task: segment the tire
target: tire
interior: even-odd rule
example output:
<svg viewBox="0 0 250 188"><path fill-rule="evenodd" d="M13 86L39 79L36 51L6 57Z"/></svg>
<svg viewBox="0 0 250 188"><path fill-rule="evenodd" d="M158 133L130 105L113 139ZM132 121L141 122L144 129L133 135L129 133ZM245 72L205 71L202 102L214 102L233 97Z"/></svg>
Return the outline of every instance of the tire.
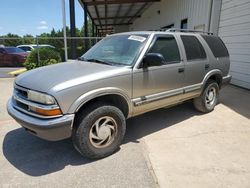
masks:
<svg viewBox="0 0 250 188"><path fill-rule="evenodd" d="M80 112L76 120L73 131L72 136L73 143L76 150L80 152L83 156L92 159L98 159L103 158L112 154L118 149L124 137L126 129L126 121L124 116L120 109L116 107L110 105L102 104L96 104L89 107L85 110Z"/></svg>
<svg viewBox="0 0 250 188"><path fill-rule="evenodd" d="M208 80L203 91L201 95L193 100L194 107L199 111L205 113L207 113L213 111L218 101L219 95L219 87L217 83L213 80Z"/></svg>

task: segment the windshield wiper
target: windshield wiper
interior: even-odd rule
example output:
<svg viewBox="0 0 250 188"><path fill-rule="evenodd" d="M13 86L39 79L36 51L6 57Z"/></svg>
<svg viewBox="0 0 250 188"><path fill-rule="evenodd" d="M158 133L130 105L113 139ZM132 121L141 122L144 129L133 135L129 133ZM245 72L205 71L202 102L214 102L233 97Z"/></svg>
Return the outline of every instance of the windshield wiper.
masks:
<svg viewBox="0 0 250 188"><path fill-rule="evenodd" d="M110 65L114 65L114 63L102 60L96 59L85 59L86 61L98 63L103 64Z"/></svg>

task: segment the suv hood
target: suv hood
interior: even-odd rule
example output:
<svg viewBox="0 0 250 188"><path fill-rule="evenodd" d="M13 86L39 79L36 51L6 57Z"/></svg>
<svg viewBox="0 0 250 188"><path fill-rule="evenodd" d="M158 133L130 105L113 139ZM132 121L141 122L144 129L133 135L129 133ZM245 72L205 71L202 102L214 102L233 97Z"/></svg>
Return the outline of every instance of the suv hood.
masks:
<svg viewBox="0 0 250 188"><path fill-rule="evenodd" d="M22 74L16 78L15 83L20 86L30 89L38 91L47 93L51 88L55 92L75 86L81 84L86 83L97 80L106 78L117 75L120 75L129 71L128 67L123 67L113 66L95 63L80 61L73 62L69 62L56 64L35 69Z"/></svg>

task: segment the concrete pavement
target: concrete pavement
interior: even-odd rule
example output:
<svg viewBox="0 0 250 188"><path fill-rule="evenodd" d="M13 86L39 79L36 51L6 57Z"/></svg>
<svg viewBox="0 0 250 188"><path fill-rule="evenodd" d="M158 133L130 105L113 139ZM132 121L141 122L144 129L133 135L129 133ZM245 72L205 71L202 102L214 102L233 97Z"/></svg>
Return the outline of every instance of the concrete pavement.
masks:
<svg viewBox="0 0 250 188"><path fill-rule="evenodd" d="M0 78L10 78L14 76L8 74L9 72L17 70L21 68L22 67L0 67Z"/></svg>
<svg viewBox="0 0 250 188"><path fill-rule="evenodd" d="M145 134L144 139L149 157L155 174L161 187L170 187L201 188L220 187L245 188L250 187L250 96L250 92L233 86L230 86L222 90L220 102L216 107L214 111L208 114L201 114L192 109L192 105L188 103L170 109L160 110L151 113L135 120L135 124L140 123L145 130L154 125L154 130L148 134Z"/></svg>

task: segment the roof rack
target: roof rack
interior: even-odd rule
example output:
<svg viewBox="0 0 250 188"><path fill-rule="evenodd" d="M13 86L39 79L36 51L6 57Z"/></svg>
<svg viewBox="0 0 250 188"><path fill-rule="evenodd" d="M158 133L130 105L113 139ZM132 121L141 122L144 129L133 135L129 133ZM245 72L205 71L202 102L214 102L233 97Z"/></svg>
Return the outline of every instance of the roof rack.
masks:
<svg viewBox="0 0 250 188"><path fill-rule="evenodd" d="M171 29L164 30L167 32L177 32L175 31L182 32L189 32L198 33L202 33L210 35L214 35L213 34L212 32L208 32L196 30L182 29L171 28Z"/></svg>

